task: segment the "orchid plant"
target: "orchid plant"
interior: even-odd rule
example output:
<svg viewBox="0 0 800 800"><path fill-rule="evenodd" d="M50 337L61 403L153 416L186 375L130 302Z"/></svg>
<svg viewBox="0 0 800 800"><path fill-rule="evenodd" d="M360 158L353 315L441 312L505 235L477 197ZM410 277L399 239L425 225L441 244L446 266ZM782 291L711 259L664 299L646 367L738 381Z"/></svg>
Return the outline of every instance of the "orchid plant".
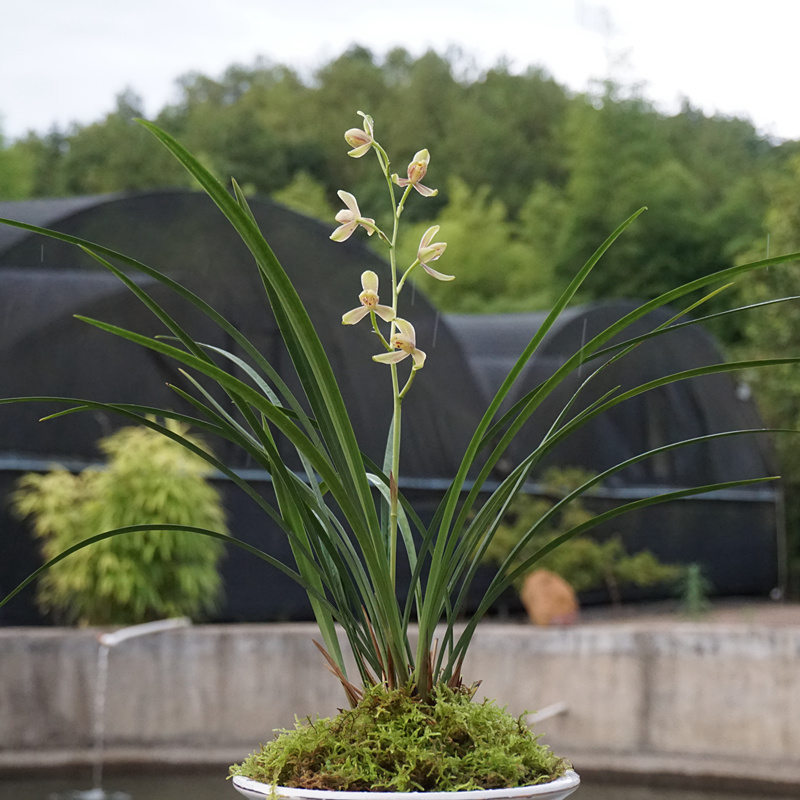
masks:
<svg viewBox="0 0 800 800"><path fill-rule="evenodd" d="M354 195L339 191L343 206L330 239L342 243L361 228L388 246L388 275L366 270L361 276L360 305L342 314L342 323L352 326L368 318L376 339L375 361L387 365L394 395L384 462L376 465L362 451L322 343L295 289L258 228L243 192L234 181L231 193L175 139L147 121L142 123L173 153L222 211L250 250L303 392L294 395L269 361L235 326L197 295L165 275L128 256L78 238L12 220L0 221L79 246L119 279L172 333L172 338L150 337L104 322L81 317L87 323L172 359L186 372L190 388L172 387L195 411L187 414L136 404L54 398L67 406L60 414L103 409L159 431L199 455L239 486L289 539L295 563L286 563L244 541L202 528L162 525L163 530L181 529L216 538L245 549L301 584L307 591L323 640L319 647L354 705L369 686L404 687L425 699L438 684L460 686L463 660L477 624L501 593L546 554L597 524L645 506L765 479L724 482L661 493L622 504L564 532L532 554L526 547L553 515L598 484L639 461L714 438L752 433L736 430L674 442L637 455L587 479L537 519L501 563L472 615L458 627L473 579L506 512L543 458L580 427L619 403L663 385L703 375L800 361L797 356L711 365L673 373L624 391L617 389L582 405L578 401L604 366L623 357L644 340L720 315L688 317L720 290L700 291L760 268L798 259L797 253L732 267L698 278L645 303L590 340L546 380L506 410L502 405L522 370L601 257L643 210L636 212L604 241L559 297L488 406L432 519L424 523L401 490L401 408L419 370L437 368L418 343L413 323L400 314L399 300L408 280L419 268L437 281L454 279L430 266L447 252L435 224L422 235L414 262L402 270L396 259L402 212L412 193L428 198L437 192L424 184L432 158L426 148L415 153L403 178L392 172L389 157L375 137L374 120L362 113L362 126L345 132L351 158L374 153L384 176L392 210L392 230L382 231L373 218L364 216ZM540 442L490 493L486 484L517 432L558 385L579 368L583 380ZM128 273L148 275L194 305L233 340L245 357L197 342ZM235 442L271 477L275 499L264 498L240 475L160 418ZM658 307L685 301L673 318L644 335L618 341L629 325ZM48 567L81 548L109 537L155 529L152 523L99 532L46 563L0 603L4 604ZM301 469L293 472L279 455L278 440L288 441L298 455ZM397 576L400 558L407 562L411 578L406 592L399 591ZM344 639L355 659L358 678L346 669ZM221 388L231 403L220 404L208 384ZM1 404L46 398L4 398ZM383 304L378 289L388 285ZM416 623L416 643L408 634Z"/></svg>

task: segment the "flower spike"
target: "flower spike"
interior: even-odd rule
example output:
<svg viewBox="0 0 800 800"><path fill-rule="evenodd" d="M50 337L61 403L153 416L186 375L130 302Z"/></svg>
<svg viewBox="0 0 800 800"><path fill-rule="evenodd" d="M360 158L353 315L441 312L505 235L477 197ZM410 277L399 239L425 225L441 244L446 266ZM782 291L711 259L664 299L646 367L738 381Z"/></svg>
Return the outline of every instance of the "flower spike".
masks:
<svg viewBox="0 0 800 800"><path fill-rule="evenodd" d="M444 252L447 246L446 242L439 242L431 243L441 226L435 225L428 228L423 235L418 249L417 258L419 262L427 273L438 280L443 281L448 281L453 280L455 276L441 273L428 266L428 262L437 260Z"/></svg>
<svg viewBox="0 0 800 800"><path fill-rule="evenodd" d="M375 313L388 323L395 319L395 312L393 308L379 304L378 288L379 282L377 274L369 270L362 273L361 280L363 291L359 294L360 306L345 313L342 317L342 323L348 325L355 324L371 312Z"/></svg>
<svg viewBox="0 0 800 800"><path fill-rule="evenodd" d="M353 128L345 132L344 137L348 144L353 148L347 154L352 157L359 158L366 154L371 148L374 142L373 125L373 119L359 110L358 114L364 118L363 129Z"/></svg>
<svg viewBox="0 0 800 800"><path fill-rule="evenodd" d="M377 229L374 219L362 217L355 197L347 192L340 190L336 193L347 207L336 214L335 219L342 224L329 236L333 241L341 242L347 240L359 225L365 228L370 237Z"/></svg>
<svg viewBox="0 0 800 800"><path fill-rule="evenodd" d="M427 355L416 347L415 331L410 322L400 318L394 320L398 329L391 337L390 344L395 351L372 356L374 361L382 363L398 363L411 355L414 361L413 370L419 370L424 364Z"/></svg>
<svg viewBox="0 0 800 800"><path fill-rule="evenodd" d="M423 196L434 196L438 194L438 190L428 188L419 182L425 177L430 159L430 155L428 149L423 149L415 154L414 158L408 166L407 173L407 178L399 178L396 173L391 176L393 182L401 187L411 185Z"/></svg>

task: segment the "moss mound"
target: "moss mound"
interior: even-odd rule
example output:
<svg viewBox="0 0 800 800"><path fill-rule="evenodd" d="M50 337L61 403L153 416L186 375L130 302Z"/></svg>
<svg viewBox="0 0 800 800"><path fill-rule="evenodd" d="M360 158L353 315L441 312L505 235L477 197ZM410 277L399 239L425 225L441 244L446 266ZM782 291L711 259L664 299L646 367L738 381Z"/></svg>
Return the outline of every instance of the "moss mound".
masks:
<svg viewBox="0 0 800 800"><path fill-rule="evenodd" d="M230 770L231 775L241 775L273 785L318 789L364 791L451 791L513 787L547 782L561 776L570 765L553 754L522 721L491 702L472 702L471 692L438 687L426 703L406 690L371 689L354 709L342 710L336 717L298 722L293 730L283 731L271 742Z"/></svg>

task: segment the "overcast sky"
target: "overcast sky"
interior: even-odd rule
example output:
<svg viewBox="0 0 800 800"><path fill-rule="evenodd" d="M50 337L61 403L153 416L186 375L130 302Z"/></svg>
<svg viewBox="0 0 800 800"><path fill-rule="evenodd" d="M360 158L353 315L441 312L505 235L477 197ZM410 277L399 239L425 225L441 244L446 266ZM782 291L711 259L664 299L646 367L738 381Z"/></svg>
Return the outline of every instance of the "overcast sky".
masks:
<svg viewBox="0 0 800 800"><path fill-rule="evenodd" d="M42 134L55 125L96 121L113 108L115 95L129 87L142 97L149 115L176 98L175 79L193 70L217 77L232 63L252 64L257 55L310 72L357 42L380 55L398 44L415 54L457 46L484 68L504 58L516 72L534 64L546 68L558 81L576 91L585 90L591 81L611 77L625 84L641 83L645 95L665 111L675 110L683 96L707 112L749 117L765 135L800 140L800 104L798 98L800 0L669 0L427 0L163 0L0 0L2 41L0 48L0 130L10 140L32 129Z"/></svg>

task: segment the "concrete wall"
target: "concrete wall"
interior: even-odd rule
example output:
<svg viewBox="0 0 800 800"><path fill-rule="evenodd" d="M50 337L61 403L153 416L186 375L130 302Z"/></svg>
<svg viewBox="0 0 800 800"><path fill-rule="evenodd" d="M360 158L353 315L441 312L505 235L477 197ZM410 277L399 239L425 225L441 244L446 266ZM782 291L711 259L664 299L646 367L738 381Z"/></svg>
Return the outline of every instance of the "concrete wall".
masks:
<svg viewBox="0 0 800 800"><path fill-rule="evenodd" d="M572 759L579 772L740 776L800 787L800 627L722 626L684 623L656 630L635 624L592 624L552 630L513 624L487 624L478 632L464 671L466 680L484 679L479 691L519 714L563 702L568 710L537 725L555 751ZM295 715L333 714L345 698L314 646L315 628L305 624L203 626L124 641L110 651L105 723L106 757L109 762L222 763L239 760L280 727L292 726ZM97 630L0 629L0 769L21 769L93 761Z"/></svg>

